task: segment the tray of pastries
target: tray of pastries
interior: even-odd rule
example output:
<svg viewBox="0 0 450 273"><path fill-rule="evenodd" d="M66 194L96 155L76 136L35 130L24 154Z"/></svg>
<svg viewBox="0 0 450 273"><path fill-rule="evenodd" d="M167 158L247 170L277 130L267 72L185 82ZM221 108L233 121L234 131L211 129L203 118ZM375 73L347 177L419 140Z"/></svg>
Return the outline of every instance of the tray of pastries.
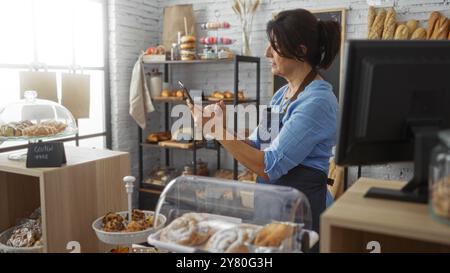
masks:
<svg viewBox="0 0 450 273"><path fill-rule="evenodd" d="M190 253L199 252L224 253L266 253L289 252L307 252L312 246L318 242L318 234L313 231L303 229L303 225L290 222L282 222L274 221L263 226L250 223L242 223L242 220L238 218L206 213L197 213L189 212L175 219L169 224L155 233L151 234L148 238L148 243L162 249L174 252Z"/></svg>
<svg viewBox="0 0 450 273"><path fill-rule="evenodd" d="M211 95L206 99L210 101L215 101L215 102L223 100L224 101L234 101L234 93L228 90L226 91L222 91L216 90L211 93ZM243 101L247 100L247 99L243 90L239 90L237 95L238 97L238 101Z"/></svg>
<svg viewBox="0 0 450 273"><path fill-rule="evenodd" d="M29 218L25 219L19 224L2 232L0 235L0 252L11 253L39 253L43 252L44 246L42 239L41 219L40 210L41 209L37 209Z"/></svg>
<svg viewBox="0 0 450 273"><path fill-rule="evenodd" d="M128 211L116 212L110 212L94 221L92 226L99 240L105 243L114 245L133 244L142 243L146 241L147 237L165 224L166 219L163 215L159 215L157 226L154 226L154 212L152 211L133 209L132 212L132 220L128 221Z"/></svg>
<svg viewBox="0 0 450 273"><path fill-rule="evenodd" d="M44 138L61 136L65 135L67 125L63 122L52 120L43 121L38 123L34 123L28 120L16 122L11 122L6 124L0 125L0 138L9 139L19 139L40 138Z"/></svg>

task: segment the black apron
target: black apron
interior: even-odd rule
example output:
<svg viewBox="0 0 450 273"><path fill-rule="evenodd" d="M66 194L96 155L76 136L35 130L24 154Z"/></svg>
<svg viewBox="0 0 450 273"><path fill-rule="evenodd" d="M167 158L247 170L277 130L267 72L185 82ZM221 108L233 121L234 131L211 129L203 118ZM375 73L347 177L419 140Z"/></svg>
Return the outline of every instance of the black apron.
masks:
<svg viewBox="0 0 450 273"><path fill-rule="evenodd" d="M320 216L326 207L327 175L323 171L310 167L304 166L300 164L292 169L286 174L274 181L271 181L271 184L291 187L296 189L303 193L308 199L311 209L312 229L318 233L320 230ZM273 204L272 209L260 209L255 212L255 218L261 222L268 219L275 219L279 216L279 212L273 209L278 208L284 210L287 208L282 208L283 200L277 200L277 197L271 196L255 196L255 208L267 208L267 204ZM278 114L279 129L280 131L283 125L282 121L285 113L281 108L277 113L273 113L269 107L262 118L265 118L267 122L267 132L270 133L270 128L272 128L272 118ZM292 98L291 101L295 100L299 93L303 91L304 87L311 83L317 74L313 70L305 79L303 84ZM261 139L258 131L258 137L262 144L267 143L267 138ZM308 219L294 219L297 221L301 222Z"/></svg>

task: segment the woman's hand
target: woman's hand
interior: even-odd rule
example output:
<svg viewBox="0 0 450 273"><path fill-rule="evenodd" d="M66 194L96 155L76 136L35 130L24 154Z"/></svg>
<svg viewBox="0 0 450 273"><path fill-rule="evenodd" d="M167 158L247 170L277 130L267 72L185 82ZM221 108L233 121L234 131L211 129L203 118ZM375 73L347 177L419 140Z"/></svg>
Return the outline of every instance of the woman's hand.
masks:
<svg viewBox="0 0 450 273"><path fill-rule="evenodd" d="M198 105L193 105L187 100L186 102L192 114L194 121L196 127L204 129L204 127L206 124L210 125L206 128L211 130L209 131L203 130L203 134L206 136L207 135L217 139L223 139L225 134L226 126L226 109L225 105L223 101L213 104L208 105L203 109ZM216 128L216 125L220 127Z"/></svg>

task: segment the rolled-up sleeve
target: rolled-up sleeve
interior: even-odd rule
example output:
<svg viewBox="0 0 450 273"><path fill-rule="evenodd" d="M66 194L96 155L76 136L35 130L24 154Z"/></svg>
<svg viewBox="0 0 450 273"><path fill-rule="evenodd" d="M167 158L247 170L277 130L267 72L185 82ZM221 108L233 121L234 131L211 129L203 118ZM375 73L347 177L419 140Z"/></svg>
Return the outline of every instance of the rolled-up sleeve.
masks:
<svg viewBox="0 0 450 273"><path fill-rule="evenodd" d="M308 102L303 104L299 107L295 108L283 126L278 135L264 151L264 156L265 172L271 181L275 180L288 173L293 168L299 165L311 152L317 144L327 138L328 135L332 133L335 128L330 128L330 121L333 117L331 112L328 108L328 100L315 98Z"/></svg>

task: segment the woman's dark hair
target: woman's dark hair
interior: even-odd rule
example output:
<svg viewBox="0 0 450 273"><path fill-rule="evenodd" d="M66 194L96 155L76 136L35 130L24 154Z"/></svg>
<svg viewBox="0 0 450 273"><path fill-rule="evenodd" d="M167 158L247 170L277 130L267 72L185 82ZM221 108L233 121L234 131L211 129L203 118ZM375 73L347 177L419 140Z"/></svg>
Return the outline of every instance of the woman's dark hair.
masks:
<svg viewBox="0 0 450 273"><path fill-rule="evenodd" d="M339 51L341 43L341 28L339 23L331 20L327 21L318 20L312 13L304 9L281 11L274 19L268 22L266 30L271 46L280 56L293 59L304 62L308 62L313 68L326 69L332 64L334 59ZM303 45L306 49L306 53L303 47Z"/></svg>

